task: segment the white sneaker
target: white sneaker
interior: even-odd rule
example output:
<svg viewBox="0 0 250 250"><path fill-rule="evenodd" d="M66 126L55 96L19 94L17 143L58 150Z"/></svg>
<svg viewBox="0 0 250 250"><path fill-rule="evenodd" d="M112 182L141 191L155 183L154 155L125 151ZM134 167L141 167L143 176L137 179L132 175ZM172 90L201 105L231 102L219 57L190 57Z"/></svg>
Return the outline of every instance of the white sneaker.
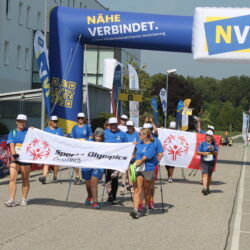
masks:
<svg viewBox="0 0 250 250"><path fill-rule="evenodd" d="M125 187L121 187L120 189L120 193L121 195L125 195L126 194L126 190Z"/></svg>
<svg viewBox="0 0 250 250"><path fill-rule="evenodd" d="M168 183L172 183L173 181L171 177L168 179Z"/></svg>
<svg viewBox="0 0 250 250"><path fill-rule="evenodd" d="M4 205L8 207L15 207L16 205L15 201L13 200L9 200L5 202L4 201Z"/></svg>
<svg viewBox="0 0 250 250"><path fill-rule="evenodd" d="M20 206L25 207L29 204L28 203L26 199L22 199L21 204L20 202Z"/></svg>

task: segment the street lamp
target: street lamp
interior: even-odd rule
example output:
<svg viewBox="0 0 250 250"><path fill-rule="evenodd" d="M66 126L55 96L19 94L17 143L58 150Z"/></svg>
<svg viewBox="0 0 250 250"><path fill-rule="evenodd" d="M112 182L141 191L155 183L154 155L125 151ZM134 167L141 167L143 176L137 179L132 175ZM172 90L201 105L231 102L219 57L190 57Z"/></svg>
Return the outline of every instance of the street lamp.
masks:
<svg viewBox="0 0 250 250"><path fill-rule="evenodd" d="M177 71L177 69L169 69L171 70L167 70L166 73L166 110L164 123L164 127L166 128L167 114L168 97L168 78L171 73L176 73Z"/></svg>

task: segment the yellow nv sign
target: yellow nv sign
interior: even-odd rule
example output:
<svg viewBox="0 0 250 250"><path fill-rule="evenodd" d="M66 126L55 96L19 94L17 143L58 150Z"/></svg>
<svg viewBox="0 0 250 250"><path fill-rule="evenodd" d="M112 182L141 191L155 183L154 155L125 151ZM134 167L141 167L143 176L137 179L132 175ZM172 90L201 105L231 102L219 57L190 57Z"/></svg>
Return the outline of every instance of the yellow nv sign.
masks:
<svg viewBox="0 0 250 250"><path fill-rule="evenodd" d="M119 100L122 101L129 101L142 102L143 91L141 90L130 89L120 88L119 96Z"/></svg>

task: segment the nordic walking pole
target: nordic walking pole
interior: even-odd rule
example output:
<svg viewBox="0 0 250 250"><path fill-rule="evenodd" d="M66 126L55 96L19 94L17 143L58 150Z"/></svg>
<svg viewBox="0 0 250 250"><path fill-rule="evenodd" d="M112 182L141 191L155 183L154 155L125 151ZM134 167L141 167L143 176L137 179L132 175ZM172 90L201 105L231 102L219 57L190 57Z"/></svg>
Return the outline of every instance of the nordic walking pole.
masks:
<svg viewBox="0 0 250 250"><path fill-rule="evenodd" d="M107 168L105 171L105 178L103 190L102 197L102 201L101 206L103 206L104 194L105 189L106 185L106 180Z"/></svg>
<svg viewBox="0 0 250 250"><path fill-rule="evenodd" d="M184 170L185 169L181 168L182 173L182 177L185 181L185 175Z"/></svg>
<svg viewBox="0 0 250 250"><path fill-rule="evenodd" d="M164 214L165 210L164 212L163 198L162 184L161 172L161 168L159 164L159 169L160 183L161 196L162 204L162 211Z"/></svg>
<svg viewBox="0 0 250 250"><path fill-rule="evenodd" d="M70 191L72 183L72 181L74 173L74 168L72 168L72 172L71 179L70 178L69 186L67 194L66 201L68 201Z"/></svg>

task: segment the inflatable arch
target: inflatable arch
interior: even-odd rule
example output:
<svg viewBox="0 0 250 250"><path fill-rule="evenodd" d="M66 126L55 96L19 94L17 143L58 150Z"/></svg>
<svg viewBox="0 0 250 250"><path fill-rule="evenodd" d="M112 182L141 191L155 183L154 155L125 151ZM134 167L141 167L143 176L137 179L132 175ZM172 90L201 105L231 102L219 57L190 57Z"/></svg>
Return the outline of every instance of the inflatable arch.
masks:
<svg viewBox="0 0 250 250"><path fill-rule="evenodd" d="M50 45L49 49L50 75L52 103L56 101L57 103L53 112L59 117L60 124L68 133L74 124L78 113L82 108L83 51L84 44L91 44L118 47L191 53L193 49L194 58L203 60L210 59L221 60L231 60L231 58L249 60L250 34L248 37L250 9L228 8L197 8L195 12L195 18L188 16L160 15L111 11L92 10L61 7L57 7L52 10L50 18ZM237 53L230 53L241 50L237 57Z"/></svg>

